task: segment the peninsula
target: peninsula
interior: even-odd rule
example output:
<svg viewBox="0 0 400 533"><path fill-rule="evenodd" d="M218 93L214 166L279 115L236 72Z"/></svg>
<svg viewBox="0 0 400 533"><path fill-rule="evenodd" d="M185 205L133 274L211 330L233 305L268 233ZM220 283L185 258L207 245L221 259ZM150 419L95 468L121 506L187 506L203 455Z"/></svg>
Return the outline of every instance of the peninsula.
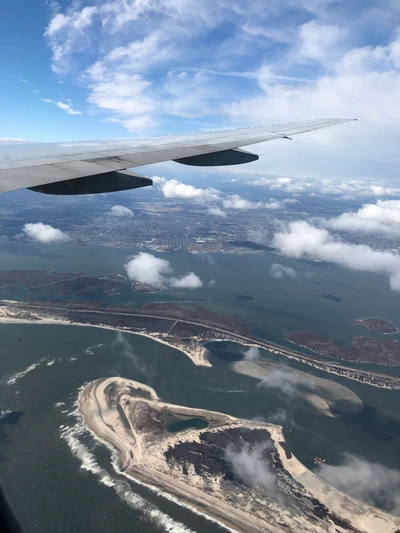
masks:
<svg viewBox="0 0 400 533"><path fill-rule="evenodd" d="M240 343L244 346L257 346L280 356L298 361L321 370L377 387L391 389L400 389L400 378L384 374L342 365L338 363L321 359L251 335L247 332L248 326L245 321L236 316L220 314L195 303L150 303L139 309L119 308L113 307L103 308L89 301L46 302L42 301L20 302L9 300L0 300L0 323L42 323L68 325L91 326L122 331L147 336L158 342L167 344L185 353L196 365L211 366L208 356L207 343L214 341L223 341Z"/></svg>
<svg viewBox="0 0 400 533"><path fill-rule="evenodd" d="M391 334L399 332L398 328L388 321L380 318L367 318L363 319L361 318L359 319L353 319L352 322L357 325L364 327L369 330L374 331L380 332L386 334Z"/></svg>
<svg viewBox="0 0 400 533"><path fill-rule="evenodd" d="M355 336L352 340L351 346L343 345L313 332L307 331L296 331L286 335L285 338L290 342L307 349L319 355L351 362L362 363L372 363L382 365L400 367L400 345L396 339L380 339L373 337Z"/></svg>
<svg viewBox="0 0 400 533"><path fill-rule="evenodd" d="M306 468L294 457L285 440L280 426L237 418L221 413L169 404L161 400L154 389L141 383L119 377L112 377L93 381L79 395L79 409L92 432L119 452L121 473L177 497L180 501L221 522L233 530L245 533L293 531L320 533L330 531L340 533L350 532L393 533L400 528L400 519L369 505L359 502L328 485Z"/></svg>

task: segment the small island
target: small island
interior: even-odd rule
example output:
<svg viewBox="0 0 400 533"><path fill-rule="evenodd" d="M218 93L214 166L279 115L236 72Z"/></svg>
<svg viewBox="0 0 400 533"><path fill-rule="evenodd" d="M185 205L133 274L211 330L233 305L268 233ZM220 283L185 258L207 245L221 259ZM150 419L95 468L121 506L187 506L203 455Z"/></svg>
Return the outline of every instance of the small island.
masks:
<svg viewBox="0 0 400 533"><path fill-rule="evenodd" d="M380 339L369 337L359 336L355 336L352 340L351 346L342 345L335 341L313 332L307 331L295 331L284 336L286 340L301 347L306 348L318 355L331 358L360 363L372 363L382 365L400 367L400 345L396 339Z"/></svg>
<svg viewBox="0 0 400 533"><path fill-rule="evenodd" d="M131 287L133 291L137 292L146 293L156 293L160 291L160 289L156 287L152 286L148 284L137 282L133 282Z"/></svg>
<svg viewBox="0 0 400 533"><path fill-rule="evenodd" d="M180 502L193 508L235 531L246 533L277 533L281 531L298 531L313 533L338 532L393 533L400 528L400 519L372 506L360 502L333 488L311 472L293 455L286 442L280 426L263 422L237 418L223 413L171 404L161 400L154 389L142 383L119 377L111 377L93 381L81 392L78 401L79 409L89 429L103 442L118 450L120 458L119 473L175 496Z"/></svg>
<svg viewBox="0 0 400 533"><path fill-rule="evenodd" d="M51 301L31 299L27 302L11 300L0 300L0 323L24 323L92 326L144 336L177 349L189 357L194 364L206 367L212 366L208 356L207 343L217 341L236 342L244 346L257 346L280 356L301 362L320 370L376 387L400 391L400 377L361 368L352 368L315 355L319 354L338 359L345 359L357 362L364 362L361 356L370 357L369 362L376 362L383 365L400 366L400 346L395 339L373 339L365 337L354 337L353 348L340 346L311 332L294 332L286 336L287 340L311 350L315 354L307 354L252 335L249 331L250 324L247 320L237 316L219 312L194 302L149 302L138 308L118 307L114 306L102 307L98 300L55 300Z"/></svg>
<svg viewBox="0 0 400 533"><path fill-rule="evenodd" d="M380 332L386 334L391 334L399 332L398 328L388 321L380 318L369 318L363 319L354 319L350 321L357 325L364 327L369 330L374 331Z"/></svg>

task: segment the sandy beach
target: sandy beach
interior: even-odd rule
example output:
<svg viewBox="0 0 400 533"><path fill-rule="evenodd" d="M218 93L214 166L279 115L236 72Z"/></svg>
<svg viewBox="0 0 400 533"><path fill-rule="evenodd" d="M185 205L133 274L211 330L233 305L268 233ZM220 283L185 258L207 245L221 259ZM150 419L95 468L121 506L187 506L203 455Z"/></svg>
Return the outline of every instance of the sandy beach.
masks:
<svg viewBox="0 0 400 533"><path fill-rule="evenodd" d="M125 473L140 481L169 492L183 502L221 521L234 530L246 532L275 532L283 530L277 520L277 515L287 531L322 532L343 532L349 529L340 527L340 520L345 521L357 530L367 533L395 533L400 527L400 519L376 508L357 501L332 487L316 476L291 454L287 454L286 442L280 426L243 420L221 413L168 404L159 399L154 389L140 383L116 377L93 381L82 392L79 398L79 409L91 431L98 437L105 440L119 451L122 467L126 468ZM217 433L231 428L267 429L287 473L301 485L305 498L315 498L340 519L337 523L325 520L320 523L310 522L305 514L292 514L285 508L279 509L279 503L263 500L264 507L253 509L251 515L246 505L246 493L241 494L242 508L230 504L235 492L224 493L223 485L218 477L200 477L190 466L186 475L182 476L177 468L168 466L164 456L166 452L185 443L196 447L200 442L199 435L203 430L189 428L174 434L153 429L157 414L166 409L181 415L207 417L209 424L208 431ZM116 407L110 404L110 391L118 390L118 403L127 415L129 426L121 420ZM147 408L151 412L149 428L144 417ZM256 494L251 493L250 502L258 501Z"/></svg>
<svg viewBox="0 0 400 533"><path fill-rule="evenodd" d="M236 372L253 378L259 381L259 384L269 387L282 388L286 393L293 394L304 399L322 413L328 416L335 416L332 412L355 413L360 412L363 408L363 402L352 390L336 382L312 375L300 370L282 365L260 361L247 361L243 360L232 363L232 369Z"/></svg>
<svg viewBox="0 0 400 533"><path fill-rule="evenodd" d="M30 317L24 317L24 313L20 311L16 308L12 309L12 304L18 304L18 302L8 300L9 307L5 306L0 306L0 324L40 324L87 327L93 327L137 335L149 338L155 341L180 351L190 358L195 365L208 367L212 366L208 359L208 350L194 337L190 347L183 343L172 343L163 338L163 334L154 332L155 333L146 332L142 331L134 332L126 328L120 328L102 324L91 324L74 322L62 316L58 317L49 317L39 313L30 312Z"/></svg>

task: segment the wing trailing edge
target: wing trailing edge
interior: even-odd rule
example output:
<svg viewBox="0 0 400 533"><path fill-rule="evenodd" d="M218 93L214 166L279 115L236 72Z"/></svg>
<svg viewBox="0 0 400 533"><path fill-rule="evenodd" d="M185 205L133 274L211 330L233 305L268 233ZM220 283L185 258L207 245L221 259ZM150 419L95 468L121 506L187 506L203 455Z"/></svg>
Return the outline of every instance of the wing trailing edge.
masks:
<svg viewBox="0 0 400 533"><path fill-rule="evenodd" d="M150 138L54 143L34 143L15 146L0 145L0 193L25 188L50 194L85 194L137 188L151 182L140 181L143 176L125 174L126 169L172 160L187 165L212 166L242 164L257 160L258 156L239 149L243 147L277 139L287 139L296 135L344 123L355 119L329 118L243 129L223 130L208 133ZM57 183L66 183L57 187Z"/></svg>

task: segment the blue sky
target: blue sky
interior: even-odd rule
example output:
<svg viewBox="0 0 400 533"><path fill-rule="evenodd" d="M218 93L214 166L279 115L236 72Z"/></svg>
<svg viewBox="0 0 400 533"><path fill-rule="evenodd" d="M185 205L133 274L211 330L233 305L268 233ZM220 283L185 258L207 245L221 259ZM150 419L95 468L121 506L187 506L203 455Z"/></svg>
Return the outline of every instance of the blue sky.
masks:
<svg viewBox="0 0 400 533"><path fill-rule="evenodd" d="M331 175L380 179L397 178L400 165L400 3L396 0L253 0L249 2L234 0L93 0L52 2L3 0L1 5L0 34L2 64L0 137L47 141L166 134L331 116L357 117L360 122L296 139L289 147L286 141L265 144L260 150L262 161L251 166L252 171L304 175Z"/></svg>

